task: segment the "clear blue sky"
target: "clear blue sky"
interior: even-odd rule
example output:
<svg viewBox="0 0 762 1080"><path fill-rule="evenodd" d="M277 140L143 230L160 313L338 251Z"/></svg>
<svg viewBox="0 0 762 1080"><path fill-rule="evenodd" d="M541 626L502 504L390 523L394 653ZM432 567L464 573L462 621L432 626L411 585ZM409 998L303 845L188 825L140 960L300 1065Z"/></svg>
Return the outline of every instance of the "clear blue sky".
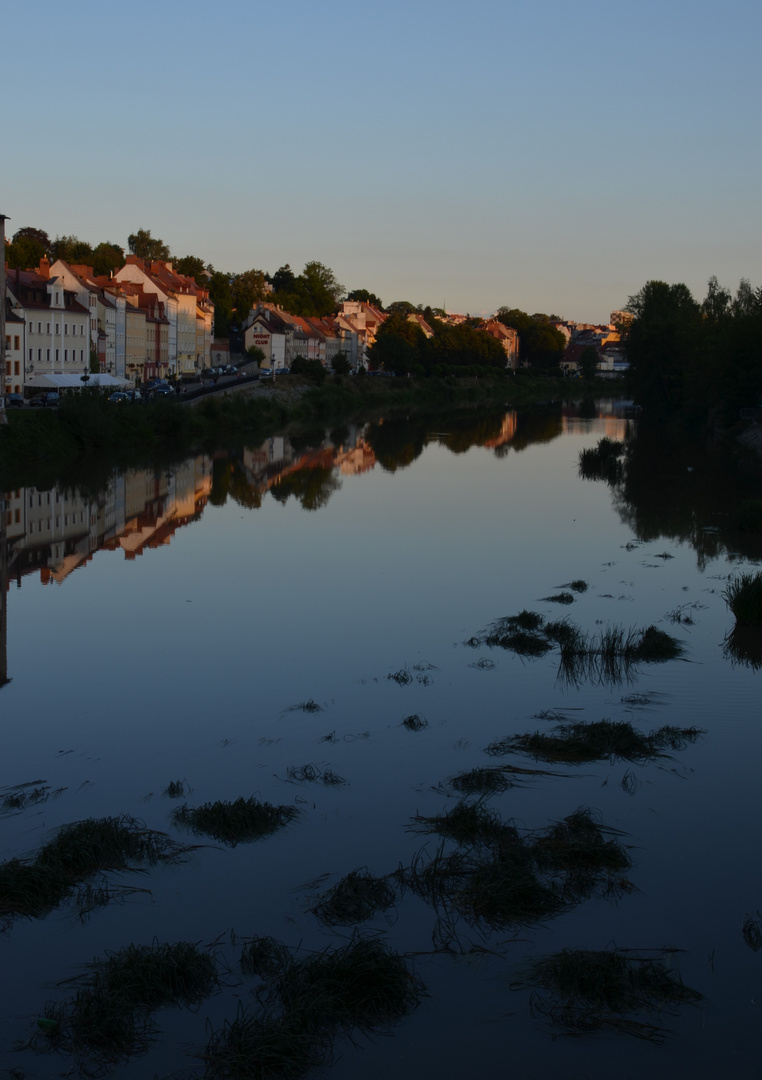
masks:
<svg viewBox="0 0 762 1080"><path fill-rule="evenodd" d="M137 0L127 5L82 0L76 5L42 1L4 6L0 23L0 77L4 103L0 165L0 211L10 216L10 232L23 225L121 244L139 227L148 228L178 255L195 254L224 270L300 268L311 258L327 264L348 288L371 288L386 302L402 298L474 313L506 305L591 321L604 320L649 278L684 282L700 297L711 273L733 289L742 276L762 285L761 0L641 0L637 5L613 0L389 0L385 3L236 0Z"/></svg>

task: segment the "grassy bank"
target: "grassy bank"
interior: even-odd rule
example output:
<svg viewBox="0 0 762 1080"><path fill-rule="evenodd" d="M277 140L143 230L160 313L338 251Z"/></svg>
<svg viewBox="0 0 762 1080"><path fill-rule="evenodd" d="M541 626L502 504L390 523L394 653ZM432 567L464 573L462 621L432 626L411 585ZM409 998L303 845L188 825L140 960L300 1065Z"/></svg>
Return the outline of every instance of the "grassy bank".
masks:
<svg viewBox="0 0 762 1080"><path fill-rule="evenodd" d="M392 379L333 377L317 388L291 377L247 391L213 395L192 404L167 399L138 406L115 406L96 394L83 393L63 400L57 411L29 410L8 412L8 425L0 430L0 490L28 484L44 487L59 483L98 483L114 468L165 463L199 451L261 443L268 435L308 425L345 423L386 415L462 408L468 410L490 405L521 405L556 399L571 391L569 382L532 375L486 379Z"/></svg>

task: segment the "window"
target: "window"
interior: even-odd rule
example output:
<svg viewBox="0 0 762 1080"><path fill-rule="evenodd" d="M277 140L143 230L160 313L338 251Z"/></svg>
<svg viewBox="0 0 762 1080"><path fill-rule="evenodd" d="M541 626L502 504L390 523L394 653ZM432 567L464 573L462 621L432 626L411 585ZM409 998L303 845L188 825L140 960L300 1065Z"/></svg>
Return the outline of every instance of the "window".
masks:
<svg viewBox="0 0 762 1080"><path fill-rule="evenodd" d="M68 349L65 349L64 352L64 361L65 363L68 362Z"/></svg>
<svg viewBox="0 0 762 1080"><path fill-rule="evenodd" d="M29 363L31 364L33 361L33 349L29 347Z"/></svg>
<svg viewBox="0 0 762 1080"><path fill-rule="evenodd" d="M40 322L38 322L37 326L37 330L38 334L41 334L42 332L42 323Z"/></svg>
<svg viewBox="0 0 762 1080"><path fill-rule="evenodd" d="M60 350L56 347L55 354L55 364L58 365L59 361L60 354Z"/></svg>
<svg viewBox="0 0 762 1080"><path fill-rule="evenodd" d="M20 340L19 336L14 336L14 349L18 351L20 347Z"/></svg>
<svg viewBox="0 0 762 1080"><path fill-rule="evenodd" d="M64 335L68 335L69 327L68 323L65 323L64 326Z"/></svg>
<svg viewBox="0 0 762 1080"><path fill-rule="evenodd" d="M37 360L38 364L42 362L42 349L38 347L37 354Z"/></svg>
<svg viewBox="0 0 762 1080"><path fill-rule="evenodd" d="M49 336L51 332L51 324L49 321L46 325L46 332Z"/></svg>
<svg viewBox="0 0 762 1080"><path fill-rule="evenodd" d="M20 365L19 361L15 361L14 364L14 375L19 377L20 373Z"/></svg>
<svg viewBox="0 0 762 1080"><path fill-rule="evenodd" d="M85 357L84 350L80 350L80 362L84 363L84 361Z"/></svg>
<svg viewBox="0 0 762 1080"><path fill-rule="evenodd" d="M15 523L20 523L20 509L18 508L16 509L15 510Z"/></svg>
<svg viewBox="0 0 762 1080"><path fill-rule="evenodd" d="M84 336L85 330L84 322L83 324L80 324L80 336Z"/></svg>
<svg viewBox="0 0 762 1080"><path fill-rule="evenodd" d="M56 322L55 327L55 333L57 337L60 333L60 324Z"/></svg>

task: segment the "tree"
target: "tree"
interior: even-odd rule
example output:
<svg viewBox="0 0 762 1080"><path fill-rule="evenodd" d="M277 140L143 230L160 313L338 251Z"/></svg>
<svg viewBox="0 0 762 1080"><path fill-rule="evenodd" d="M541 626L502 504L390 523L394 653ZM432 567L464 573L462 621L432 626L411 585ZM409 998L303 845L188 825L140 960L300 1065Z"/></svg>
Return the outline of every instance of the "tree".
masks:
<svg viewBox="0 0 762 1080"><path fill-rule="evenodd" d="M93 250L90 244L73 235L63 235L56 238L51 245L50 254L52 261L61 259L72 265L91 265L93 258Z"/></svg>
<svg viewBox="0 0 762 1080"><path fill-rule="evenodd" d="M138 229L137 233L128 235L128 244L130 252L148 263L152 261L167 261L171 259L170 248L159 239L152 237L150 230Z"/></svg>
<svg viewBox="0 0 762 1080"><path fill-rule="evenodd" d="M293 359L290 369L292 375L300 375L310 382L320 386L325 380L327 376L327 372L319 360L309 360L299 354Z"/></svg>
<svg viewBox="0 0 762 1080"><path fill-rule="evenodd" d="M208 274L207 267L203 260L195 256L188 255L173 262L173 268L180 274L193 278L198 286L206 288L208 284Z"/></svg>
<svg viewBox="0 0 762 1080"><path fill-rule="evenodd" d="M680 408L688 397L694 397L698 389L691 377L700 343L701 309L684 283L671 285L653 280L646 283L638 293L630 297L625 309L635 316L624 341L630 367L629 376L632 390L638 402L656 411Z"/></svg>
<svg viewBox="0 0 762 1080"><path fill-rule="evenodd" d="M260 270L253 269L236 275L233 279L231 286L231 301L239 325L246 319L255 303L264 300L267 295L267 283L265 274Z"/></svg>
<svg viewBox="0 0 762 1080"><path fill-rule="evenodd" d="M289 293L293 291L294 285L296 278L288 263L279 268L270 280L274 293Z"/></svg>
<svg viewBox="0 0 762 1080"><path fill-rule="evenodd" d="M108 275L124 264L124 250L119 246L109 242L100 242L92 252L91 262L95 275Z"/></svg>
<svg viewBox="0 0 762 1080"><path fill-rule="evenodd" d="M542 313L528 314L520 310L501 307L496 314L497 319L505 325L516 329L519 334L519 349L521 361L541 369L547 369L558 366L565 346L565 339L562 333L553 326L550 317Z"/></svg>
<svg viewBox="0 0 762 1080"><path fill-rule="evenodd" d="M228 337L232 319L233 299L230 275L219 271L215 271L210 265L209 270L210 274L207 284L209 291L210 299L214 305L214 333L216 338L223 339Z"/></svg>
<svg viewBox="0 0 762 1080"><path fill-rule="evenodd" d="M593 379L597 373L599 360L598 350L592 345L588 345L582 351L578 360L578 368L583 379L588 380Z"/></svg>
<svg viewBox="0 0 762 1080"><path fill-rule="evenodd" d="M35 227L26 226L19 229L14 233L13 242L17 241L23 237L36 241L44 250L46 254L51 249L51 241L46 231Z"/></svg>
<svg viewBox="0 0 762 1080"><path fill-rule="evenodd" d="M357 289L347 294L346 301L354 301L367 303L383 311L383 306L381 300L376 294L364 289Z"/></svg>
<svg viewBox="0 0 762 1080"><path fill-rule="evenodd" d="M31 269L37 267L41 259L47 255L49 249L32 236L21 235L21 229L14 237L12 242L6 246L5 259L10 269Z"/></svg>
<svg viewBox="0 0 762 1080"><path fill-rule="evenodd" d="M332 360L332 368L335 375L346 375L350 373L351 369L351 364L349 359L343 351L339 351Z"/></svg>

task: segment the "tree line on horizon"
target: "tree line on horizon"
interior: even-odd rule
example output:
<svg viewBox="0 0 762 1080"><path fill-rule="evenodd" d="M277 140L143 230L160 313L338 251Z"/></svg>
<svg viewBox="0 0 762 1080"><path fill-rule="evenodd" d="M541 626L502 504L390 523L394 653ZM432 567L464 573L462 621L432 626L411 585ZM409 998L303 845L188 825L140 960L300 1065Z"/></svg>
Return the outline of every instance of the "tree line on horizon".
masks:
<svg viewBox="0 0 762 1080"><path fill-rule="evenodd" d="M301 274L296 274L287 263L272 274L255 268L236 274L220 271L196 255L173 256L168 245L142 227L128 236L128 251L147 262L162 260L171 262L179 273L194 278L201 287L207 288L215 308L215 334L225 339L233 328L238 328L256 302L267 300L298 316L323 317L335 313L344 299L370 303L389 316L380 329L371 362L397 374L459 371L466 367L505 368L505 354L500 343L479 329L480 319L468 319L456 328L442 321L446 316L445 310L398 300L384 306L377 294L365 289L345 290L329 267L318 261L307 262ZM43 229L27 226L16 231L6 247L5 257L9 268L30 269L36 267L43 257L91 267L96 275L108 276L124 264L125 250L109 240L93 245L73 235L57 236L53 241ZM557 316L538 313L531 315L516 308L500 307L495 317L519 333L519 352L521 364L554 373L561 358L565 343L563 335L552 325ZM407 316L411 314L422 315L434 333L430 339Z"/></svg>
<svg viewBox="0 0 762 1080"><path fill-rule="evenodd" d="M704 419L711 414L718 422L731 423L738 420L738 409L762 405L762 359L759 352L762 335L762 288L753 288L748 280L742 279L734 296L712 275L703 301L696 300L686 285L650 280L630 299L624 309L634 316L630 324L621 328L628 362L630 387L637 402L655 415L682 414L691 419Z"/></svg>

